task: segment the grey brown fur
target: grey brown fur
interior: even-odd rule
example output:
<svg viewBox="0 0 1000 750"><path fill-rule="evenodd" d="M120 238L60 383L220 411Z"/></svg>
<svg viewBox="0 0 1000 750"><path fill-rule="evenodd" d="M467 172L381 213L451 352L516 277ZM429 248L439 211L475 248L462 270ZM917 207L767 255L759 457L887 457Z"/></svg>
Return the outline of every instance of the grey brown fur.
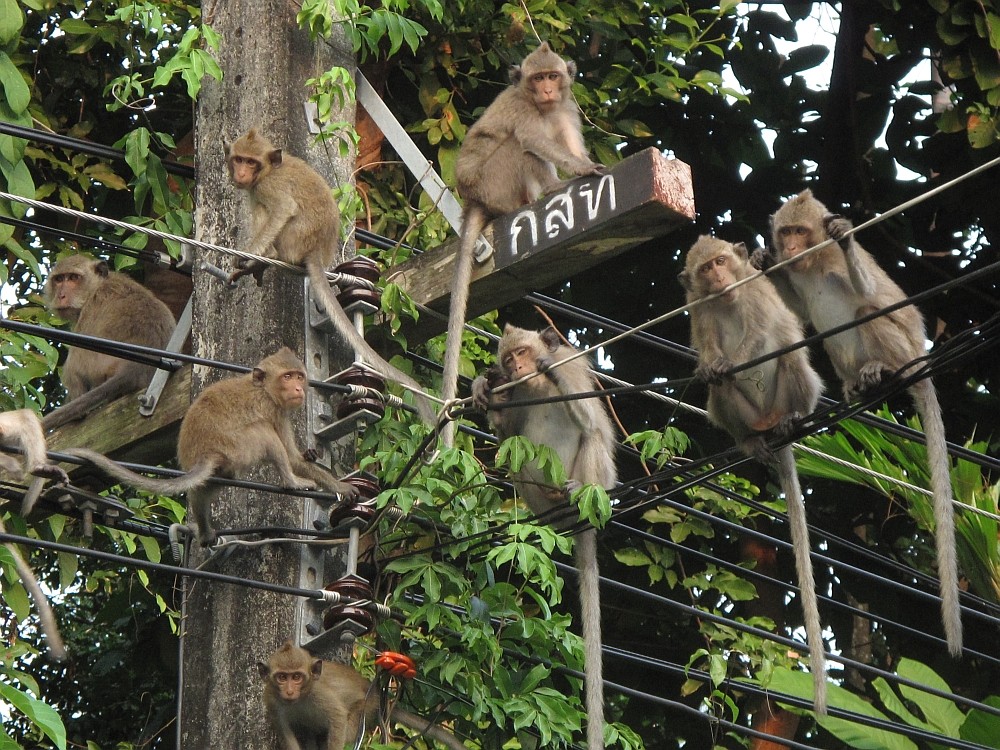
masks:
<svg viewBox="0 0 1000 750"><path fill-rule="evenodd" d="M744 452L776 467L779 482L786 499L814 686L814 707L818 713L826 713L825 656L817 602L804 503L791 446L783 446L772 453L767 442L770 437L788 435L796 420L814 411L823 385L810 364L807 349L800 348L733 375L726 373L734 367L803 340L802 324L782 301L772 283L763 276L712 299L704 299L754 274L745 246L702 235L687 253L684 270L678 278L687 291L687 302L703 301L691 308L691 339L700 356L695 375L709 384L707 411L712 422L730 433Z"/></svg>
<svg viewBox="0 0 1000 750"><path fill-rule="evenodd" d="M192 403L182 422L178 442L178 458L185 475L170 480L156 480L131 472L99 453L86 449L70 449L65 452L89 460L112 476L140 488L163 494L189 492L190 514L198 540L203 546L211 545L217 537L211 519L211 503L221 488L206 482L213 475L231 478L265 461L271 463L278 470L283 486L298 489L322 488L349 498L356 497L358 492L354 486L337 479L320 465L306 461L296 442L290 419L290 413L304 402L305 369L300 360L285 347L260 362L251 373L223 380L208 387Z"/></svg>
<svg viewBox="0 0 1000 750"><path fill-rule="evenodd" d="M147 289L126 275L110 271L106 262L82 254L62 258L51 270L44 289L48 309L72 323L74 332L95 337L161 349L167 344L176 324L170 309ZM151 366L78 347L71 347L62 370L62 381L67 391L69 402L44 417L45 430L55 429L69 422L82 419L98 406L145 387L156 370Z"/></svg>
<svg viewBox="0 0 1000 750"><path fill-rule="evenodd" d="M853 225L844 217L832 214L807 189L784 204L772 218L773 252L760 258L760 266L790 258L829 238L837 241L775 272L783 297L799 315L820 333L905 299L905 294L849 232ZM824 347L842 381L845 398L851 399L880 384L925 354L926 331L920 311L911 304L824 340ZM935 533L943 625L950 654L958 657L963 649L950 466L942 414L931 379L927 378L915 382L909 389L925 430L936 529Z"/></svg>
<svg viewBox="0 0 1000 750"><path fill-rule="evenodd" d="M474 403L485 410L492 397L496 403L489 412L490 423L502 439L517 435L524 436L536 444L549 446L559 455L569 481L567 487L557 488L546 484L544 474L533 464L526 464L515 477L515 488L536 516L567 507L569 491L586 484L594 484L610 491L617 484L617 471L614 460L616 442L614 429L604 405L597 399L579 399L519 407L517 401L567 395L595 390L595 383L586 359L581 357L558 366L553 366L577 352L571 347L562 345L556 332L551 328L538 332L506 325L498 347L498 365L474 381L472 388ZM576 535L574 553L578 570L585 655L585 680L588 750L603 748L604 704L599 576L596 545L596 529L587 529ZM493 389L537 371L545 373L494 395Z"/></svg>

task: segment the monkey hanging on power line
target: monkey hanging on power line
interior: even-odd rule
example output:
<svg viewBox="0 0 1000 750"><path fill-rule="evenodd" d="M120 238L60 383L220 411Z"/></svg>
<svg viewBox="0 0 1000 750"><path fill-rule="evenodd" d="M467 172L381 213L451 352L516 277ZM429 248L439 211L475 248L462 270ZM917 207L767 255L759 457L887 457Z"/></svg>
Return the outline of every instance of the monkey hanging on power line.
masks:
<svg viewBox="0 0 1000 750"><path fill-rule="evenodd" d="M904 300L905 294L851 234L852 224L842 216L832 214L808 189L783 204L772 218L773 248L771 254L760 254L758 264L767 268L775 262L793 258L809 248L830 238L837 241L776 271L777 287L790 306L820 333ZM885 378L902 375L904 370L917 367L926 353L926 331L920 311L911 304L825 339L823 344L842 383L845 398L849 400L878 386ZM925 430L932 491L943 626L950 654L957 657L962 653L962 633L950 466L945 432L940 406L930 377L915 382L908 388Z"/></svg>
<svg viewBox="0 0 1000 750"><path fill-rule="evenodd" d="M786 436L796 420L814 411L823 386L810 364L807 349L799 348L730 376L728 370L803 340L802 324L781 300L772 283L762 276L713 299L704 299L754 274L745 246L702 235L689 251L679 280L687 291L687 304L703 301L690 309L692 346L700 353L696 376L709 384L707 410L711 421L731 434L743 452L775 468L786 500L814 686L814 707L818 713L826 713L825 656L814 581L805 509L792 450L787 444L772 453L767 442L770 436Z"/></svg>
<svg viewBox="0 0 1000 750"><path fill-rule="evenodd" d="M607 490L613 489L617 481L614 453L616 444L614 429L604 405L597 399L569 399L552 403L517 406L518 401L583 393L594 389L595 383L585 357L561 363L576 353L573 347L562 345L556 330L548 328L540 332L523 329L507 324L498 345L497 364L474 380L472 390L474 404L484 410L490 405L489 420L501 439L520 434L536 444L548 446L558 454L569 480L567 487L552 487L546 483L544 473L537 465L526 463L514 478L515 488L536 516L568 507L569 493L582 485L595 484ZM578 570L585 655L585 680L588 750L603 748L604 700L602 669L601 616L596 530L590 527L575 536L574 553ZM493 389L536 372L544 373L493 395Z"/></svg>
<svg viewBox="0 0 1000 750"><path fill-rule="evenodd" d="M465 136L456 164L457 188L464 201L463 220L459 250L454 268L442 385L442 397L446 402L456 397L458 371L475 245L487 222L494 217L513 211L558 188L561 183L556 169L575 176L602 174L603 166L589 159L582 135L579 110L570 88L576 72L576 63L561 58L544 42L510 70L511 85L498 95ZM446 445L453 444L454 424L446 424L441 432Z"/></svg>

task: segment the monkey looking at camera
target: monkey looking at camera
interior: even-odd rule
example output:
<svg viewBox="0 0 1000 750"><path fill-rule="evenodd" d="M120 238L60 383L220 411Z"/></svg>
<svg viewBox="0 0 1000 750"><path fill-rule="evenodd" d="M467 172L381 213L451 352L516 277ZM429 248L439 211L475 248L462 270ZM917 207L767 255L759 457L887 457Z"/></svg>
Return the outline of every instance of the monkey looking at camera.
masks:
<svg viewBox="0 0 1000 750"><path fill-rule="evenodd" d="M686 290L687 303L705 300L690 309L692 346L700 353L695 376L709 384L707 410L711 421L731 434L743 452L769 465L775 465L786 502L814 683L814 707L818 713L826 713L825 657L815 588L805 510L791 446L784 446L772 453L767 442L769 436L787 436L796 420L815 410L823 385L810 364L807 349L800 348L730 376L726 373L734 367L803 340L802 324L782 302L772 283L763 276L713 299L704 299L755 273L743 244L733 244L704 235L689 250L679 279Z"/></svg>
<svg viewBox="0 0 1000 750"><path fill-rule="evenodd" d="M343 310L326 277L326 271L335 258L340 228L339 209L325 180L302 159L284 154L253 128L232 143L224 146L228 171L235 187L247 191L252 211L252 238L247 252L306 267L313 292L338 332L364 361L384 376L412 388L421 416L430 423L434 423L434 413L415 380L387 362L372 349ZM230 276L230 282L250 273L261 283L266 265L257 260L241 261L241 267Z"/></svg>
<svg viewBox="0 0 1000 750"><path fill-rule="evenodd" d="M88 460L113 477L137 487L162 494L189 492L190 514L194 521L193 528L201 545L210 546L217 537L211 521L211 502L222 488L208 483L212 475L231 478L266 460L275 466L285 487L297 489L322 488L351 499L359 494L355 486L337 479L320 465L306 461L296 443L290 419L292 411L301 407L305 398L306 375L304 365L290 349L284 347L259 363L251 373L223 380L206 388L192 403L181 424L178 442L178 457L181 468L188 473L173 479L156 480L131 472L98 452L82 448L68 449L66 453Z"/></svg>
<svg viewBox="0 0 1000 750"><path fill-rule="evenodd" d="M863 247L847 234L853 227L847 218L830 213L807 189L784 204L772 217L773 253L760 256L759 265L767 267L777 261L793 258L824 240L833 238L836 242L774 272L781 282L778 288L792 308L819 332L850 322L904 299L905 295ZM823 344L843 385L844 397L849 400L879 385L883 380L897 375L926 355L926 335L923 318L912 304L825 339ZM936 542L943 625L950 654L958 657L963 649L949 456L941 411L931 378L923 378L908 387L924 427L933 498Z"/></svg>
<svg viewBox="0 0 1000 750"><path fill-rule="evenodd" d="M342 750L346 742L354 742L358 735L362 719L368 727L376 723L379 699L369 682L352 667L316 658L289 640L268 658L267 663L258 662L258 670L264 682L263 695L266 717L278 735L283 750ZM389 718L455 750L465 750L465 745L446 729L393 705Z"/></svg>
<svg viewBox="0 0 1000 750"><path fill-rule="evenodd" d="M161 349L167 344L176 324L171 311L147 289L126 275L110 271L107 262L80 254L60 259L51 270L45 285L46 304L49 310L72 323L73 330L81 334ZM98 406L147 386L155 370L152 366L77 347L70 347L62 372L62 382L67 391L68 402L45 416L43 423L46 430L55 429L69 422L81 419Z"/></svg>
<svg viewBox="0 0 1000 750"><path fill-rule="evenodd" d="M579 110L570 90L576 71L575 63L563 59L543 43L509 71L511 85L502 91L465 135L456 164L456 181L464 206L460 245L453 274L442 388L443 398L446 402L456 397L459 362L475 245L487 222L495 217L515 210L560 186L557 169L574 176L600 174L603 167L589 158L582 136ZM452 445L454 424L446 424L442 433L446 445Z"/></svg>
<svg viewBox="0 0 1000 750"><path fill-rule="evenodd" d="M556 330L548 328L540 332L523 329L507 324L498 346L498 364L473 381L472 390L474 404L484 410L490 406L489 421L502 440L520 434L536 444L548 446L558 454L568 477L567 486L559 488L547 485L543 472L535 465L526 463L514 478L515 488L536 515L567 507L570 492L586 484L595 484L610 491L618 480L614 457L616 441L611 421L603 404L598 399L580 399L518 407L517 401L569 395L594 390L595 381L584 358L575 359L559 366L554 365L574 354L575 349L561 344ZM585 655L585 687L588 722L587 743L589 750L605 747L603 738L604 716L599 575L596 548L596 529L586 529L575 537L574 554L578 570ZM493 389L536 372L543 374L496 394L494 404L490 404Z"/></svg>
<svg viewBox="0 0 1000 750"><path fill-rule="evenodd" d="M29 409L21 409L0 413L0 446L20 448L24 458L20 460L13 456L0 451L0 470L8 473L25 481L30 474L33 478L22 502L21 514L26 517L31 511L47 478L61 482L68 482L68 477L65 471L57 465L47 462L47 447L41 422L35 412Z"/></svg>

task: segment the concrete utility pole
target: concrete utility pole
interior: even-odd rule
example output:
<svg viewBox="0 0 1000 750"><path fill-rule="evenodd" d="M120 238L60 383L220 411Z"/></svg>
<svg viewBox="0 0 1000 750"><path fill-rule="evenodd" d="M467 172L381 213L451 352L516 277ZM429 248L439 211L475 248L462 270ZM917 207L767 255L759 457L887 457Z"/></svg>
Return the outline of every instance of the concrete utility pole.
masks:
<svg viewBox="0 0 1000 750"><path fill-rule="evenodd" d="M196 111L197 204L195 219L197 239L244 249L250 238L246 197L229 184L222 145L254 126L286 152L306 159L334 186L346 182L354 164L337 158L335 148L313 147L303 106L309 94L304 82L337 65L354 69L354 55L342 36L315 43L295 25L296 6L283 0L229 0L204 4L205 21L221 35L220 63L225 75L221 83L206 79ZM293 634L297 598L239 587L202 582L187 582L178 745L186 750L271 748L276 745L264 722L256 664ZM311 377L325 377L351 364L352 353L312 347L307 358L306 343L315 335L307 330L304 277L269 268L262 287L245 277L237 289L227 289L221 281L200 270L195 263L193 350L199 356L252 366L284 344L294 349L307 363ZM299 498L242 490L226 490L212 508L218 529L269 526L303 528L303 501ZM221 573L299 587L299 547L295 544L240 549L213 566ZM194 371L192 395L228 374L200 367ZM236 259L200 253L198 258L231 271ZM298 422L302 447L316 445L302 415ZM341 453L334 456L334 469L340 476L354 459ZM264 481L276 481L277 473L268 468L252 475ZM311 392L312 406L303 411L315 414L320 393ZM204 560L204 552L196 550L191 564ZM353 111L338 118L353 122Z"/></svg>

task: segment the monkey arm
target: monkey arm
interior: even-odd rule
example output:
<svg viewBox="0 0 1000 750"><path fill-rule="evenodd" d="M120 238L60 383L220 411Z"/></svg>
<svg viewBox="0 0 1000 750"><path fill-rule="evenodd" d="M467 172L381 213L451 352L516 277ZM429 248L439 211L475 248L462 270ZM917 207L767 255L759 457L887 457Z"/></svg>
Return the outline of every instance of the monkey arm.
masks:
<svg viewBox="0 0 1000 750"><path fill-rule="evenodd" d="M851 283L856 293L870 301L874 301L877 291L877 282L871 268L874 262L854 239L853 235L845 236L854 226L846 217L833 214L824 216L824 226L829 237L837 241L844 253L848 272Z"/></svg>
<svg viewBox="0 0 1000 750"><path fill-rule="evenodd" d="M529 153L543 160L550 162L565 173L581 176L601 174L604 170L603 165L572 153L566 145L553 138L547 133L536 127L515 128L515 136L525 152ZM529 125L538 126L534 121L530 121Z"/></svg>
<svg viewBox="0 0 1000 750"><path fill-rule="evenodd" d="M274 257L272 246L287 224L298 212L298 204L291 195L284 193L269 193L254 212L254 234L247 252L265 257ZM266 219L262 221L258 227L257 211L264 211Z"/></svg>

